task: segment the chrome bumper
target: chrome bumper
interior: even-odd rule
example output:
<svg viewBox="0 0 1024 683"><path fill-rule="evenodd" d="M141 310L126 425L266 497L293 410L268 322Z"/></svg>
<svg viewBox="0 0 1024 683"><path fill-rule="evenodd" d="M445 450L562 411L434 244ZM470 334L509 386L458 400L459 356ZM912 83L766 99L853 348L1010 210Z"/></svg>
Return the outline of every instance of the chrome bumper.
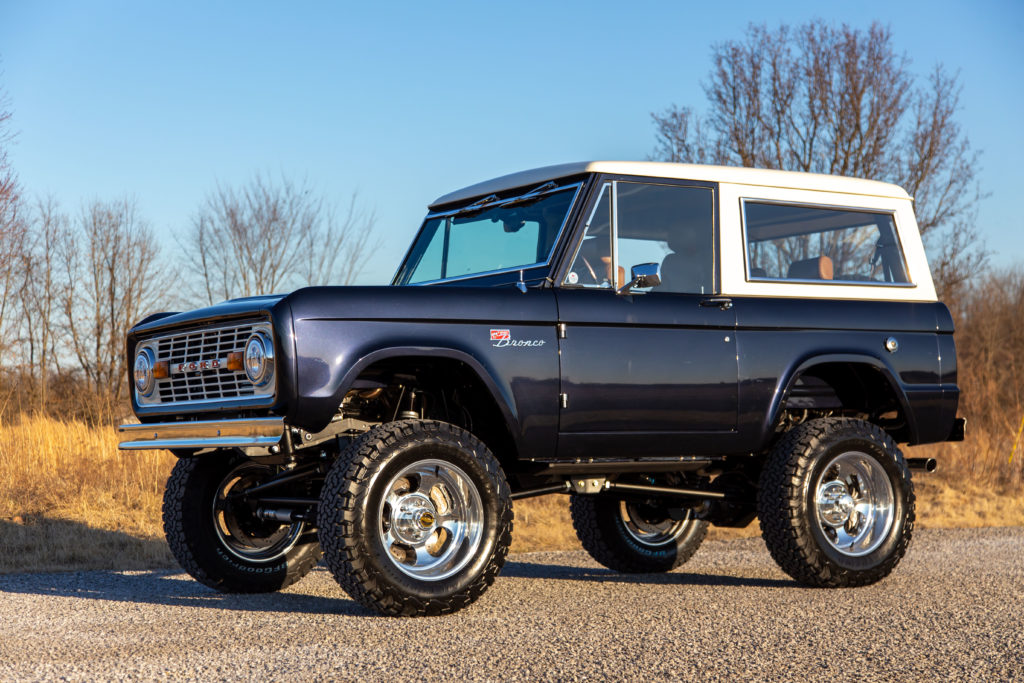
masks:
<svg viewBox="0 0 1024 683"><path fill-rule="evenodd" d="M123 450L252 447L269 447L279 443L284 433L284 419L279 417L260 418L120 425L118 429L121 440L118 447Z"/></svg>

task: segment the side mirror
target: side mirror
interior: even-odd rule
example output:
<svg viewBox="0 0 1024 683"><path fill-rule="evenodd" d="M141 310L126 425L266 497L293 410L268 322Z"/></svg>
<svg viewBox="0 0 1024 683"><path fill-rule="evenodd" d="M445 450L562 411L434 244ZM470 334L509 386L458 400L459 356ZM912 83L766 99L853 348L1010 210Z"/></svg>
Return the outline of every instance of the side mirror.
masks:
<svg viewBox="0 0 1024 683"><path fill-rule="evenodd" d="M631 281L617 290L617 294L628 294L632 288L640 288L655 287L661 284L660 269L660 264L654 263L635 264L631 269Z"/></svg>

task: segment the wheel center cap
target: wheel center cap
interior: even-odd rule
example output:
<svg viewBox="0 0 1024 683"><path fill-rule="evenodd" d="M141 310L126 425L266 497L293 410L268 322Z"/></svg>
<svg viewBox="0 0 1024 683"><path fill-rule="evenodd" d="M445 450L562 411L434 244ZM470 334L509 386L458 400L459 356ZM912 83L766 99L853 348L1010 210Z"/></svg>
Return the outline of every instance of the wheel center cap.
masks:
<svg viewBox="0 0 1024 683"><path fill-rule="evenodd" d="M428 497L418 493L413 493L402 498L392 510L391 520L394 533L402 542L413 545L423 543L433 532L436 521L436 512L432 502Z"/></svg>
<svg viewBox="0 0 1024 683"><path fill-rule="evenodd" d="M817 503L819 514L823 522L829 526L838 527L846 524L855 508L855 502L844 483L839 481L831 481L820 488Z"/></svg>

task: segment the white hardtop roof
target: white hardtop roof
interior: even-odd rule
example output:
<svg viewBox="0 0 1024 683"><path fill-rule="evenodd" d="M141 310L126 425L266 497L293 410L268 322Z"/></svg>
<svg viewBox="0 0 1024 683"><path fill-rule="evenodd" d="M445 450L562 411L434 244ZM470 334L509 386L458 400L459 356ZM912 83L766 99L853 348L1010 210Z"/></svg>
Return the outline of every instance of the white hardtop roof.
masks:
<svg viewBox="0 0 1024 683"><path fill-rule="evenodd" d="M603 173L654 177L809 190L909 199L909 195L897 185L878 181L819 174L761 169L659 162L615 161L591 161L554 165L510 174L472 185L439 197L429 208L522 187L528 189L550 180L589 173Z"/></svg>

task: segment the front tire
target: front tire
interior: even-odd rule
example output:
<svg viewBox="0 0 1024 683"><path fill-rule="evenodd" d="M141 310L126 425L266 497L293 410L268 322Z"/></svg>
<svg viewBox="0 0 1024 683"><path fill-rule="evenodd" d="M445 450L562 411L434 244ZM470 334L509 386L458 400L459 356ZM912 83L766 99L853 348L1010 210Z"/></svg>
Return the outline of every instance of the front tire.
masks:
<svg viewBox="0 0 1024 683"><path fill-rule="evenodd" d="M246 489L268 480L278 472L276 467L255 462L236 452L222 452L193 458L178 459L166 487L163 504L163 521L166 538L173 554L181 566L197 581L223 592L255 593L276 591L299 581L318 563L321 553L314 531L304 522L285 524L259 519L253 505L240 495Z"/></svg>
<svg viewBox="0 0 1024 683"><path fill-rule="evenodd" d="M848 587L872 584L887 576L904 556L911 539L915 516L915 498L909 469L894 441L878 426L861 420L838 418L810 420L793 428L782 438L769 455L762 472L758 496L758 511L763 537L771 555L785 572L804 585L819 587Z"/></svg>
<svg viewBox="0 0 1024 683"><path fill-rule="evenodd" d="M327 564L340 586L353 598L365 606L388 615L419 616L453 613L478 599L493 582L504 563L510 546L513 515L510 490L499 463L487 447L470 433L451 424L436 421L407 420L379 425L355 440L337 459L325 479L319 507L320 537Z"/></svg>
<svg viewBox="0 0 1024 683"><path fill-rule="evenodd" d="M623 573L647 573L668 572L680 566L690 559L702 543L707 533L707 522L696 518L692 509L682 509L677 520L664 508L631 501L620 500L603 495L583 495L571 494L570 513L577 536L586 551L597 561L610 569Z"/></svg>

